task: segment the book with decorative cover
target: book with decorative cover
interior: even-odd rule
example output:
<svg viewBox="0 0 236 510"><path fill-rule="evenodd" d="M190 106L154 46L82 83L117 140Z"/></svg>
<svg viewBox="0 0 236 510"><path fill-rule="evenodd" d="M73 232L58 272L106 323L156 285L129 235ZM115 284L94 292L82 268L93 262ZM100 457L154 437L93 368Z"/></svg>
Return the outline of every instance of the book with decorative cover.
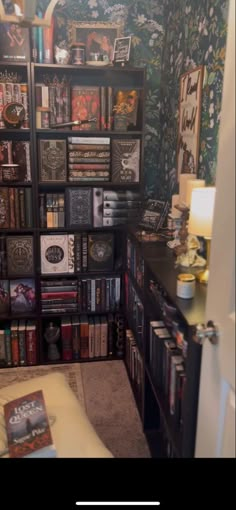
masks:
<svg viewBox="0 0 236 510"><path fill-rule="evenodd" d="M112 233L97 233L93 234L88 234L88 267L89 271L113 271L114 247L114 237Z"/></svg>
<svg viewBox="0 0 236 510"><path fill-rule="evenodd" d="M131 182L139 182L140 156L140 139L112 139L112 182L116 183Z"/></svg>
<svg viewBox="0 0 236 510"><path fill-rule="evenodd" d="M10 303L9 288L9 281L5 279L0 280L0 315L8 312L9 310Z"/></svg>
<svg viewBox="0 0 236 510"><path fill-rule="evenodd" d="M4 406L4 413L8 443L9 455L11 458L34 457L56 457L56 450L53 441L44 396L41 389L8 402Z"/></svg>
<svg viewBox="0 0 236 510"><path fill-rule="evenodd" d="M138 90L134 89L116 89L115 87L114 91L113 106L113 119L114 125L113 127L115 131L123 131L137 128L138 118L139 92Z"/></svg>
<svg viewBox="0 0 236 510"><path fill-rule="evenodd" d="M80 126L76 125L71 129L86 131L96 131L100 129L100 88L97 86L85 86L78 85L72 86L71 97L71 103L72 121L76 121L78 120L82 121L86 120L95 119L93 122L85 123Z"/></svg>
<svg viewBox="0 0 236 510"><path fill-rule="evenodd" d="M66 188L66 218L67 226L71 228L75 227L82 227L87 228L92 227L93 223L92 198L92 188L82 188Z"/></svg>
<svg viewBox="0 0 236 510"><path fill-rule="evenodd" d="M30 57L29 29L14 23L4 23L0 25L0 60L3 61L28 62L30 59Z"/></svg>
<svg viewBox="0 0 236 510"><path fill-rule="evenodd" d="M39 164L39 175L40 181L45 182L55 181L58 182L65 182L67 177L67 162L66 141L65 139L55 140L42 140L42 138L39 142L40 153Z"/></svg>
<svg viewBox="0 0 236 510"><path fill-rule="evenodd" d="M33 275L34 271L33 241L33 236L25 236L8 236L6 241L7 247L7 262L8 276L29 275Z"/></svg>
<svg viewBox="0 0 236 510"><path fill-rule="evenodd" d="M35 289L35 283L34 279L30 278L22 278L24 279L10 280L10 299L11 313L26 313L35 311L36 304Z"/></svg>
<svg viewBox="0 0 236 510"><path fill-rule="evenodd" d="M69 263L68 240L68 234L60 234L56 235L52 234L52 235L40 235L41 257L41 270L42 274L59 273L69 273Z"/></svg>

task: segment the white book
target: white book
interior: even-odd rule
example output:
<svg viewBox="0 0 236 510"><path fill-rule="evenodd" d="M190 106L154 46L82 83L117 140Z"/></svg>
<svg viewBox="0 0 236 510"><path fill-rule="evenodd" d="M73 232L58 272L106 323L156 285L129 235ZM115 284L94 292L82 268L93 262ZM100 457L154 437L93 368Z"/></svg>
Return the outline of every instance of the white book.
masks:
<svg viewBox="0 0 236 510"><path fill-rule="evenodd" d="M74 273L75 267L74 247L74 234L69 234L68 237L68 272L70 273Z"/></svg>
<svg viewBox="0 0 236 510"><path fill-rule="evenodd" d="M51 235L40 235L41 261L41 270L42 274L59 273L68 273L68 234L55 234Z"/></svg>
<svg viewBox="0 0 236 510"><path fill-rule="evenodd" d="M106 137L69 137L68 140L68 142L74 144L93 145L95 144L108 145L110 144L110 138Z"/></svg>

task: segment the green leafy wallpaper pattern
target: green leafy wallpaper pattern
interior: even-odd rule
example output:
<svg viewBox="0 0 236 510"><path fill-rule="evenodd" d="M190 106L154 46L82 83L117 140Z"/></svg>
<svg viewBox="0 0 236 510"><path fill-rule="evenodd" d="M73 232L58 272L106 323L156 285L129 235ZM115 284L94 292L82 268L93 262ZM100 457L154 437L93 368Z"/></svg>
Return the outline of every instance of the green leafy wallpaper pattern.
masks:
<svg viewBox="0 0 236 510"><path fill-rule="evenodd" d="M157 184L153 194L170 198L173 193L178 192L178 188L176 168L176 157L178 122L179 76L193 67L204 65L204 82L203 86L199 152L199 161L197 177L205 179L207 184L214 184L216 167L221 105L227 26L227 15L228 1L220 0L184 0L177 2L173 0L166 0L164 4L163 22L165 29L165 36L162 59L161 72L161 91L160 124L161 128L160 141L157 169Z"/></svg>
<svg viewBox="0 0 236 510"><path fill-rule="evenodd" d="M146 66L147 74L145 121L145 138L144 167L146 195L157 198L170 198L178 189L176 166L176 157L178 117L179 78L181 74L194 67L201 65L205 65L205 77L202 101L202 108L198 178L205 178L208 184L213 184L215 176L223 78L227 24L228 0L146 0L123 0L121 4L114 0L59 0L55 10L55 36L57 42L67 39L67 20L121 22L124 26L124 35L132 35L132 55L133 65ZM48 0L39 0L38 4L47 5Z"/></svg>

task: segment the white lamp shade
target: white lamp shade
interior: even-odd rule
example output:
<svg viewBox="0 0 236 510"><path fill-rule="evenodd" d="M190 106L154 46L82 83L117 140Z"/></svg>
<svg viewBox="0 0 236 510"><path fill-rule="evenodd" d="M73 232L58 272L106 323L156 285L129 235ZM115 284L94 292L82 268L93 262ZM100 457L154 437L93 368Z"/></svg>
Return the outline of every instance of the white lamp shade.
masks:
<svg viewBox="0 0 236 510"><path fill-rule="evenodd" d="M196 188L200 188L205 187L205 180L201 179L197 179L193 180L188 180L186 184L186 204L189 208L191 204L191 200L192 190Z"/></svg>
<svg viewBox="0 0 236 510"><path fill-rule="evenodd" d="M212 232L212 227L214 208L215 199L215 195L216 187L206 187L204 188L197 188L193 189L191 203L189 220L188 229L189 233L197 236L201 236L207 238L211 238Z"/></svg>

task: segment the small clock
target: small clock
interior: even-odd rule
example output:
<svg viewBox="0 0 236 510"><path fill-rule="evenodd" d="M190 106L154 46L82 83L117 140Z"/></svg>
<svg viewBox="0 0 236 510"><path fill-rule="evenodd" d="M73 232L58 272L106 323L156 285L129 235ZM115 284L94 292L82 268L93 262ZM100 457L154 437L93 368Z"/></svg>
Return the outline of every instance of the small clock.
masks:
<svg viewBox="0 0 236 510"><path fill-rule="evenodd" d="M11 102L4 105L2 113L2 117L7 128L20 128L25 118L25 109L23 105L23 104L16 102Z"/></svg>

